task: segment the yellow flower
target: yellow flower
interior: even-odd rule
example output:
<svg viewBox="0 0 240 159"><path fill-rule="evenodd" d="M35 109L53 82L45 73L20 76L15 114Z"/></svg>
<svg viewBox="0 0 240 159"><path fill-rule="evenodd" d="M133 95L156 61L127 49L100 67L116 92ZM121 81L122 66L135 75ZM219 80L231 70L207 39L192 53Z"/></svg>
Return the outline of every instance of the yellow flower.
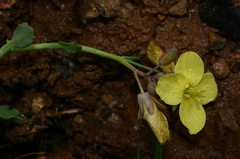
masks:
<svg viewBox="0 0 240 159"><path fill-rule="evenodd" d="M177 63L175 67L175 74L167 74L160 78L156 87L156 92L164 102L170 105L176 105L180 104L179 113L181 122L188 128L190 134L195 134L199 132L204 127L206 120L206 114L204 109L202 105L204 105L212 101L216 98L218 90L214 77L212 73L204 73L204 65L201 59L197 53L190 51L182 54L179 58Z"/></svg>

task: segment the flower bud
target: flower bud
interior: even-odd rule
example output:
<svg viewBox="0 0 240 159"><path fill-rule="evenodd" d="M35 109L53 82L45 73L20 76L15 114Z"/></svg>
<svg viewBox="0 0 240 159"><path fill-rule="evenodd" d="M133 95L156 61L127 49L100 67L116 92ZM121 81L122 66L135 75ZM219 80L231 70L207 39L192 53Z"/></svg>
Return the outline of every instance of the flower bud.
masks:
<svg viewBox="0 0 240 159"><path fill-rule="evenodd" d="M138 103L142 112L144 112L144 108L143 110L144 106L150 114L153 114L154 112L154 105L155 105L153 101L147 92L145 93L138 94L137 99L138 99Z"/></svg>
<svg viewBox="0 0 240 159"><path fill-rule="evenodd" d="M163 53L163 51L158 44L154 41L150 41L149 45L147 49L147 56L150 61L155 65L158 65L159 63L159 61L158 60Z"/></svg>
<svg viewBox="0 0 240 159"><path fill-rule="evenodd" d="M159 60L161 55L164 54L164 53L160 46L154 41L150 41L149 45L147 49L147 56L150 61L155 65L159 65ZM174 72L174 68L175 66L173 62L169 64L165 66L164 67L161 63L160 67L164 73ZM174 60L173 58L172 62Z"/></svg>
<svg viewBox="0 0 240 159"><path fill-rule="evenodd" d="M159 64L163 66L169 65L172 61L173 62L176 57L177 53L177 49L169 49L171 50L167 50L164 54L162 54L159 59Z"/></svg>
<svg viewBox="0 0 240 159"><path fill-rule="evenodd" d="M158 72L158 73L152 76L149 76L148 81L151 82L157 83L157 82L160 78L164 76L164 73L162 72Z"/></svg>
<svg viewBox="0 0 240 159"><path fill-rule="evenodd" d="M170 135L168 124L167 120L164 114L158 110L154 102L148 93L142 93L137 96L139 105L140 107L140 113L142 113L143 117L148 123L153 131L159 142L163 145L169 139Z"/></svg>
<svg viewBox="0 0 240 159"><path fill-rule="evenodd" d="M150 94L156 94L156 90L155 92L156 88L156 84L153 82L149 82L151 83L148 83L147 89Z"/></svg>

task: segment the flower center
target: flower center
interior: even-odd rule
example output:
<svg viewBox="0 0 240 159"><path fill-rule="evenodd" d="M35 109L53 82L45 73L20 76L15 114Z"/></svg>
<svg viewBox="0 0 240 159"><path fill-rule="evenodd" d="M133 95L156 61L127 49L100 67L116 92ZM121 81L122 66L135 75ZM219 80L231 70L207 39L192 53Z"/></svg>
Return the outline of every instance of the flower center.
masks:
<svg viewBox="0 0 240 159"><path fill-rule="evenodd" d="M191 98L196 99L199 103L200 101L199 97L200 98L205 98L205 96L201 94L206 91L204 90L198 90L191 87L189 87L185 90L184 95L184 97L187 98Z"/></svg>

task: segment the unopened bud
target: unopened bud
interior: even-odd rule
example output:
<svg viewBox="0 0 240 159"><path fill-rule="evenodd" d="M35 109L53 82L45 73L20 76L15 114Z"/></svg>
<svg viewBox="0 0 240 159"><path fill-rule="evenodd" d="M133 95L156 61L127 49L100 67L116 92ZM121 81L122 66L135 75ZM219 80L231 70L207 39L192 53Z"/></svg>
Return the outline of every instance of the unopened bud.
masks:
<svg viewBox="0 0 240 159"><path fill-rule="evenodd" d="M150 41L149 45L147 49L147 54L148 58L153 64L158 65L160 64L160 67L164 73L174 72L174 68L175 66L173 62L168 65L162 65L167 63L166 62L164 63L159 63L159 58L160 60L161 55L165 54L164 53L160 46L154 41ZM172 62L174 60L173 58Z"/></svg>
<svg viewBox="0 0 240 159"><path fill-rule="evenodd" d="M157 82L158 80L165 75L163 72L158 72L158 73L154 75L149 77L149 81L152 82L158 83Z"/></svg>
<svg viewBox="0 0 240 159"><path fill-rule="evenodd" d="M147 89L150 94L156 94L156 84L152 82L151 82L149 83L148 84Z"/></svg>
<svg viewBox="0 0 240 159"><path fill-rule="evenodd" d="M173 62L176 57L177 53L177 49L169 49L171 50L167 50L164 54L162 54L159 59L159 64L163 66L169 65L172 61Z"/></svg>
<svg viewBox="0 0 240 159"><path fill-rule="evenodd" d="M163 51L158 44L154 41L150 41L149 45L147 49L147 54L148 58L154 65L158 65L159 63L158 59L159 59L162 54L164 53Z"/></svg>
<svg viewBox="0 0 240 159"><path fill-rule="evenodd" d="M147 108L148 112L151 114L155 113L154 112L154 107L155 103L154 102L147 92L145 93L138 94L137 99L138 99L138 103L140 107L141 112L144 112L144 107Z"/></svg>

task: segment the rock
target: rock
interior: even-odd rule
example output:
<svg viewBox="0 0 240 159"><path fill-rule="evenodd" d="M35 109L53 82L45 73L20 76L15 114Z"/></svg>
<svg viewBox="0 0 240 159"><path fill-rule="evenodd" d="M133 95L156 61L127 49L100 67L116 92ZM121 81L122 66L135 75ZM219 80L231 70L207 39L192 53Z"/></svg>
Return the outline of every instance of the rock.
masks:
<svg viewBox="0 0 240 159"><path fill-rule="evenodd" d="M38 98L34 98L32 101L32 112L36 114L40 112L41 110L45 105L44 106L44 102L43 98L39 97Z"/></svg>
<svg viewBox="0 0 240 159"><path fill-rule="evenodd" d="M199 14L203 22L207 23L206 24L216 28L220 30L221 34L231 39L236 41L240 41L240 16L239 11L240 13L240 8L238 5L234 5L233 1L229 0L203 0L203 4L200 10Z"/></svg>
<svg viewBox="0 0 240 159"><path fill-rule="evenodd" d="M157 18L159 21L163 21L166 17L167 16L159 14L158 13Z"/></svg>
<svg viewBox="0 0 240 159"><path fill-rule="evenodd" d="M187 12L187 6L188 2L186 0L182 0L180 1L176 4L169 8L169 13L174 16L182 16L186 14Z"/></svg>
<svg viewBox="0 0 240 159"><path fill-rule="evenodd" d="M213 72L216 77L216 78L221 79L222 79L226 78L229 73L230 70L229 69L228 64L224 59L220 59L216 61L213 65Z"/></svg>
<svg viewBox="0 0 240 159"><path fill-rule="evenodd" d="M0 2L0 9L7 9L12 7L16 2L16 0L2 0L4 1Z"/></svg>
<svg viewBox="0 0 240 159"><path fill-rule="evenodd" d="M79 124L83 123L84 119L83 121L83 115L78 114L78 115L75 116L74 121Z"/></svg>
<svg viewBox="0 0 240 159"><path fill-rule="evenodd" d="M213 33L210 33L209 36L209 41L210 49L213 50L218 50L222 49L225 45L226 41L226 39L222 37L217 34Z"/></svg>
<svg viewBox="0 0 240 159"><path fill-rule="evenodd" d="M125 19L131 17L133 13L134 8L131 2L127 0L84 0L80 6L78 10L80 17L84 23L88 20L91 19L97 18L101 16L105 18L109 18L113 17L118 16Z"/></svg>

